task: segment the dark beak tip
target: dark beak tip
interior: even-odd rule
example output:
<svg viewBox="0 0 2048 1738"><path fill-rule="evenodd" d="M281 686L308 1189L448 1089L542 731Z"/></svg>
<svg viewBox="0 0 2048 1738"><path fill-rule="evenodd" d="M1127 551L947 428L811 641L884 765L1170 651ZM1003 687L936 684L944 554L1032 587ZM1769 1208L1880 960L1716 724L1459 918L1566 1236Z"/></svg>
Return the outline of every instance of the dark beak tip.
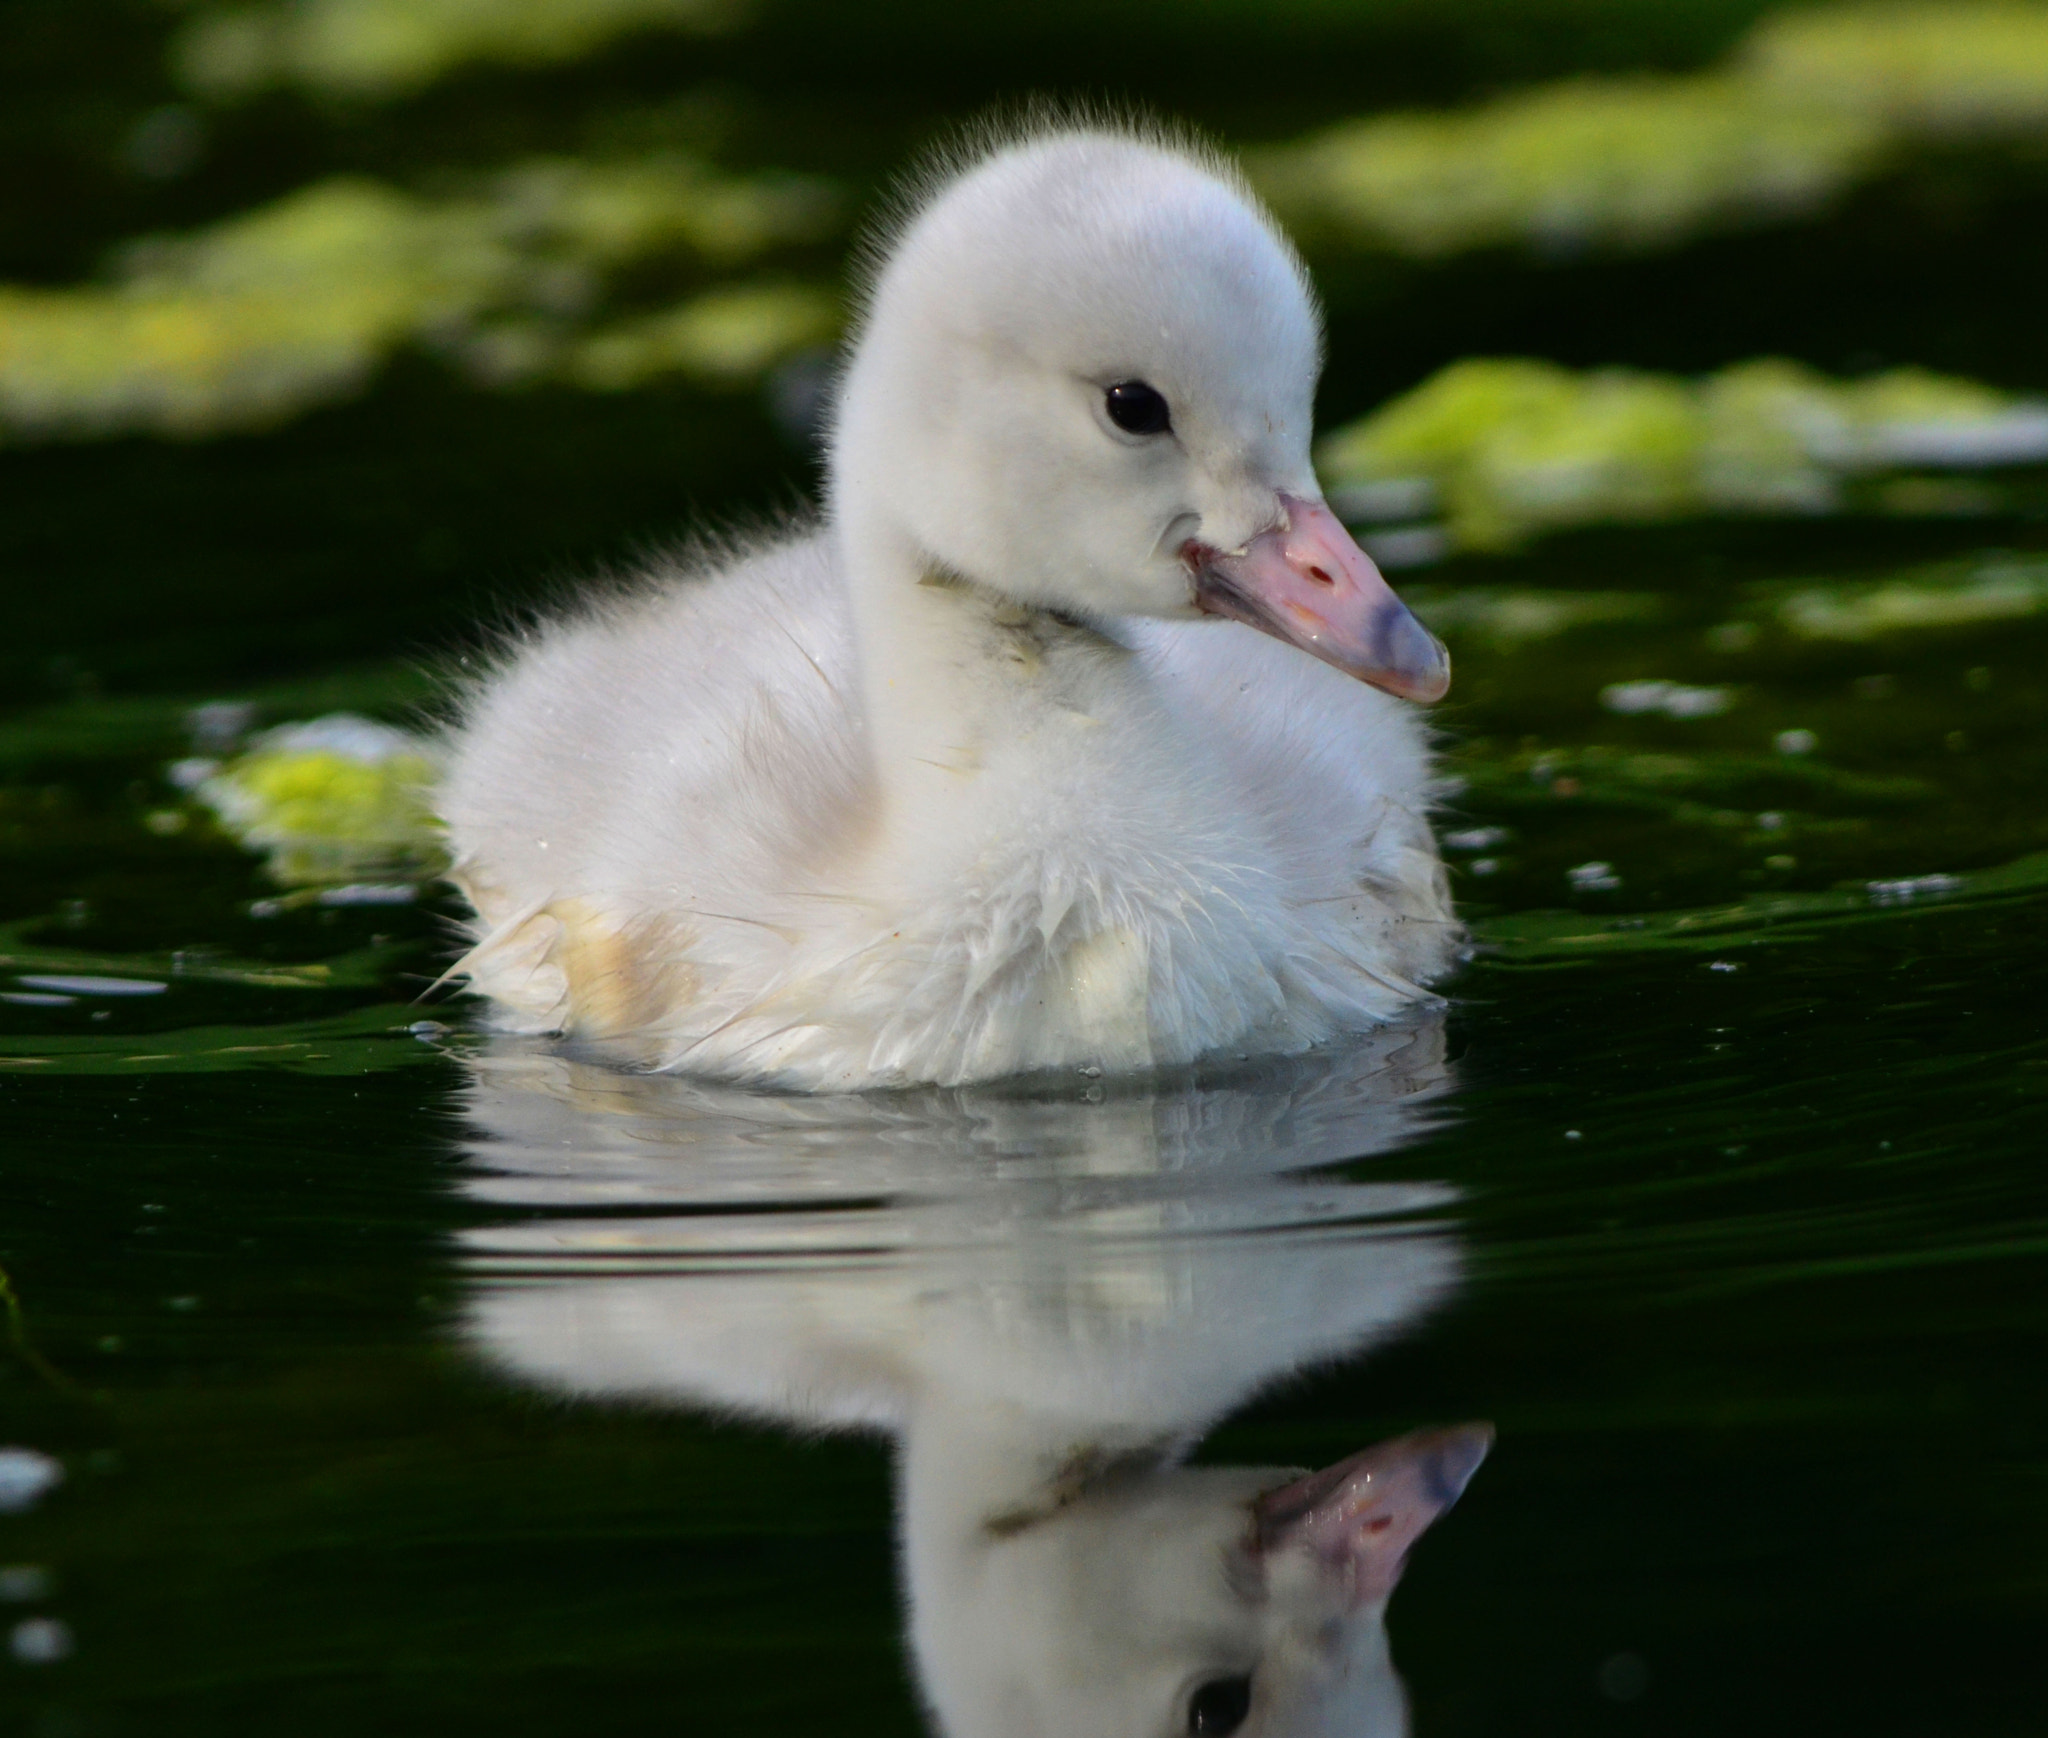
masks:
<svg viewBox="0 0 2048 1738"><path fill-rule="evenodd" d="M1422 704L1432 704L1447 695L1451 680L1451 660L1448 648L1403 605L1394 605L1399 612L1384 640L1384 664L1391 680L1381 685L1403 698Z"/></svg>
<svg viewBox="0 0 2048 1738"><path fill-rule="evenodd" d="M1412 616L1416 668L1421 677L1418 687L1427 690L1427 699L1440 699L1449 689L1451 678L1451 656L1445 644Z"/></svg>

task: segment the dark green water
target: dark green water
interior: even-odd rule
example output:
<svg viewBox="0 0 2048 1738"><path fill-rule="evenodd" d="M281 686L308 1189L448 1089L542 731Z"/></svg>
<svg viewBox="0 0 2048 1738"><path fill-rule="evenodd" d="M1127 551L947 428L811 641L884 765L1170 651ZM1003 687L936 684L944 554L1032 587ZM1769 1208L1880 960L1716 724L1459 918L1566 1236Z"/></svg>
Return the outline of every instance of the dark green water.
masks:
<svg viewBox="0 0 2048 1738"><path fill-rule="evenodd" d="M1206 1451L1222 1461L1317 1463L1419 1421L1490 1416L1501 1442L1464 1503L1419 1554L1391 1625L1424 1732L1808 1730L1842 1721L1880 1732L2033 1730L2044 1530L2041 1282L2048 1203L2038 1164L2048 1065L2037 992L2045 954L2036 900L1873 919L1770 947L1730 945L1731 973L1687 953L1467 973L1449 1024L1456 1082L1434 1131L1339 1175L1449 1182L1469 1283L1391 1353L1296 1382L1229 1422ZM810 1443L640 1407L560 1404L494 1378L452 1341L475 1284L451 1238L507 1215L464 1195L466 1071L394 1026L410 1011L363 990L274 992L178 984L159 1002L114 1005L93 1046L9 1075L7 1270L22 1307L5 1394L9 1436L61 1456L69 1478L32 1513L5 1518L8 1560L48 1567L47 1610L77 1637L72 1659L10 1674L10 1716L21 1731L542 1730L573 1720L728 1720L749 1731L915 1728L894 1621L886 1459L868 1443ZM679 1147L671 1199L718 1212L717 1231L774 1250L792 1202L827 1201L835 1250L868 1245L861 1226L986 1184L993 1162L963 1138L959 1180L928 1172L847 1201L815 1142L795 1180L772 1127L756 1146L775 1212L736 1234L732 1185L702 1180ZM306 1042L277 1062L115 1063L200 1034L209 1042ZM1619 1653L1648 1665L1639 1700L1603 1698L1598 1674ZM1055 1187L1019 1210L1042 1229L1088 1203Z"/></svg>
<svg viewBox="0 0 2048 1738"><path fill-rule="evenodd" d="M919 1731L914 1669L900 1631L888 1445L721 1419L789 1308L903 1337L904 1298L961 1329L962 1359L1055 1388L1104 1343L1132 1391L1192 1361L1233 1399L1199 1456L1218 1465L1319 1465L1417 1425L1490 1418L1498 1443L1462 1502L1421 1544L1388 1621L1420 1734L2034 1733L2048 1592L2048 1012L2048 610L1802 637L1784 600L1815 585L1846 608L1889 581L1937 598L1988 574L2048 570L2048 526L2022 506L2005 517L1596 530L1418 576L1431 591L1636 600L1550 632L1508 632L1484 611L1449 629L1459 672L1444 726L1450 832L1499 831L1454 853L1480 949L1408 1049L1042 1106L958 1093L819 1108L631 1085L474 1037L461 1007L413 1004L449 956L445 904L252 912L273 891L254 861L204 825L153 833L194 702L251 696L269 721L346 708L399 718L430 694L419 667L515 603L694 522L784 501L809 471L752 397L476 395L408 363L364 399L262 437L1 452L0 993L38 977L127 977L163 991L0 1004L0 1265L6 1279L0 1437L59 1463L63 1482L0 1521L0 1628L54 1621L64 1657L0 1659L0 1732L34 1735L622 1730ZM2048 388L2035 300L2048 188L2035 161L1906 166L1824 222L1622 262L1469 261L1432 272L1330 259L1333 419L1469 350L1700 369L1770 349L1839 369L1908 360ZM592 110L678 75L657 56L539 80L471 80L435 115L249 114L198 180L167 191L121 184L90 142L151 97L155 49L96 57L79 21L22 7L12 64L41 97L10 146L42 176L6 194L13 275L67 274L130 229L206 217L328 169L581 140ZM860 68L800 16L719 51L743 158L878 173L940 119L1006 89L999 32ZM1624 32L1595 7L1554 40L1510 6L1461 34L1415 21L1334 37L1412 100L1585 64L1704 60L1751 10L1697 6ZM1125 69L1134 29L1061 17L1017 39L1029 80L1125 83L1256 138L1356 108L1355 77L1325 66L1295 112L1209 76L1200 43L1146 76L1059 72L1098 51ZM579 1320L586 1379L613 1343L581 1310L596 1286L626 1287L678 1344L722 1311L771 1326L630 1399L567 1399L548 1334ZM1369 1355L1349 1356L1327 1298L1365 1295L1425 1245L1443 1269ZM1613 713L1602 688L1652 678L1729 690L1711 717ZM786 39L806 97L779 126L771 56ZM1386 1183L1428 1185L1385 1223Z"/></svg>

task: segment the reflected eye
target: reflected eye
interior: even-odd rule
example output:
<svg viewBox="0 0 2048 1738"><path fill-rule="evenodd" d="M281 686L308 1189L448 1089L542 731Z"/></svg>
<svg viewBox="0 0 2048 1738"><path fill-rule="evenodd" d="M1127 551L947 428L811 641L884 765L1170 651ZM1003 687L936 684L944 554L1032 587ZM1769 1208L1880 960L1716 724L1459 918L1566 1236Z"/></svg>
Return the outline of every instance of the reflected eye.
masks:
<svg viewBox="0 0 2048 1738"><path fill-rule="evenodd" d="M1236 1732L1248 1716L1251 1700L1252 1681L1248 1675L1210 1680L1196 1689L1189 1703L1187 1722L1187 1733L1207 1738Z"/></svg>
<svg viewBox="0 0 2048 1738"><path fill-rule="evenodd" d="M1111 421L1121 430L1138 436L1165 433L1170 427L1170 411L1166 400L1156 389L1141 381L1125 381L1110 386L1105 393L1105 406Z"/></svg>

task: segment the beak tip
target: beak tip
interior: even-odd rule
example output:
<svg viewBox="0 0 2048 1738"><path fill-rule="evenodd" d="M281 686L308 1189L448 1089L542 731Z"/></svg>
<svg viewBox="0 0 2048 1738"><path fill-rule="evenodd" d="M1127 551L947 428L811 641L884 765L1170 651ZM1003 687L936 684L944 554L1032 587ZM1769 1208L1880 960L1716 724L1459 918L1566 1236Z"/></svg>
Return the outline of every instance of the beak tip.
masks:
<svg viewBox="0 0 2048 1738"><path fill-rule="evenodd" d="M1421 704L1432 704L1446 697L1451 684L1452 670L1450 653L1440 640L1404 609L1403 632L1399 638L1407 643L1398 647L1392 666L1405 677L1404 696Z"/></svg>
<svg viewBox="0 0 2048 1738"><path fill-rule="evenodd" d="M1429 1467L1432 1496L1445 1510L1456 1503L1492 1448L1496 1433L1491 1423L1474 1423L1453 1427L1440 1433Z"/></svg>
<svg viewBox="0 0 2048 1738"><path fill-rule="evenodd" d="M1396 666L1388 672L1353 672L1372 685L1378 686L1399 698L1420 705L1432 705L1445 698L1451 686L1451 668L1448 654L1438 645L1436 658Z"/></svg>

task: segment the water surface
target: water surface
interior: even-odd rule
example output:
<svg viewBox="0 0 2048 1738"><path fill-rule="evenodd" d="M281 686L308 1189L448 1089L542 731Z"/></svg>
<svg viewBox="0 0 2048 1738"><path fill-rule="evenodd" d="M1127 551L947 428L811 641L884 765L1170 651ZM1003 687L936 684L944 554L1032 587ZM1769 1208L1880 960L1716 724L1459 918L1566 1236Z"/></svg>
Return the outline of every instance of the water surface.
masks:
<svg viewBox="0 0 2048 1738"><path fill-rule="evenodd" d="M211 978L37 926L10 945L9 970L92 961L168 990L8 1007L10 1438L60 1460L65 1483L1 1524L8 1562L44 1571L14 1611L65 1625L70 1658L9 1668L9 1715L23 1732L546 1728L572 1719L728 1719L752 1730L917 1729L914 1667L898 1634L889 1428L847 1373L850 1434L820 1435L746 1349L698 1342L794 1311L884 1344L936 1314L959 1368L1147 1437L1200 1436L1204 1464L1318 1466L1415 1426L1490 1418L1500 1440L1462 1503L1423 1540L1389 1618L1420 1731L1812 1729L2015 1731L2030 1727L2041 1554L2040 1286L2048 1207L2036 1162L2048 1076L2039 895L1994 889L1719 931L1710 946L1576 920L1630 951L1540 944L1475 960L1443 1019L1350 1053L1136 1092L1079 1081L1050 1101L989 1090L852 1101L755 1099L410 1027L434 927L419 914L300 913L299 952L331 947L322 984L216 960Z"/></svg>

